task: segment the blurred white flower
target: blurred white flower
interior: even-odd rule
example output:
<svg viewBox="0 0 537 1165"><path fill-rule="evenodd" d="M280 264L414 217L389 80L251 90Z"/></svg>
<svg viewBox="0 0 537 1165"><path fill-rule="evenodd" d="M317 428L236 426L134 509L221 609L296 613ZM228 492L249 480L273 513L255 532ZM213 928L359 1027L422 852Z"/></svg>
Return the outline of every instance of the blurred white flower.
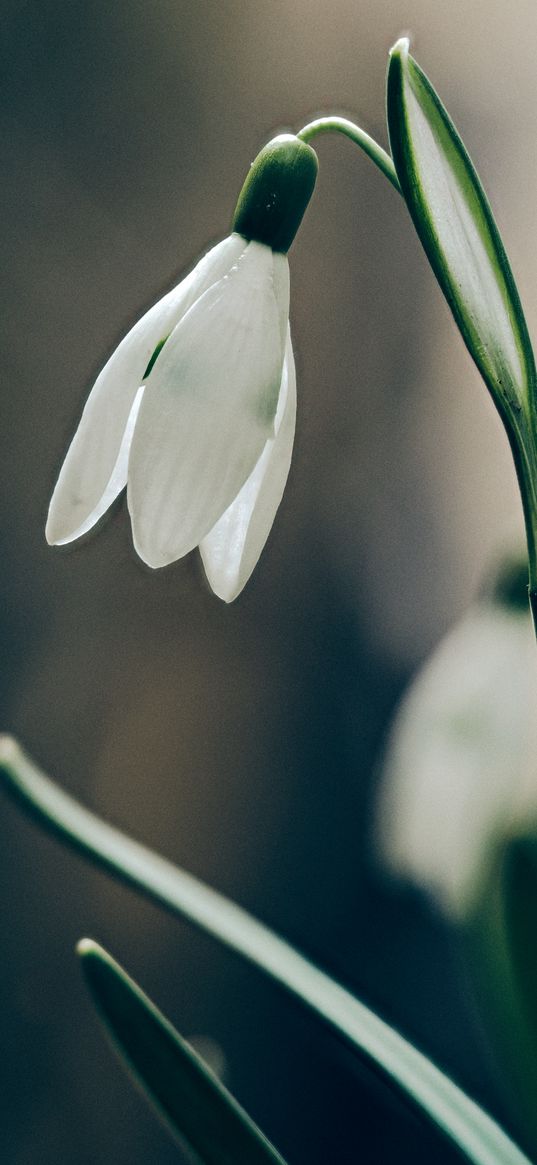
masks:
<svg viewBox="0 0 537 1165"><path fill-rule="evenodd" d="M244 586L261 553L283 493L291 459L296 411L295 371L289 329L289 273L286 255L234 232L202 258L190 275L146 313L119 345L97 379L68 452L51 501L46 530L48 543L65 545L93 528L126 484L135 548L145 563L154 568L165 566L199 545L210 584L219 597L231 602Z"/></svg>
<svg viewBox="0 0 537 1165"><path fill-rule="evenodd" d="M537 656L529 609L489 601L477 604L445 638L418 675L401 704L389 741L381 789L379 823L380 845L392 869L432 893L449 915L461 918L471 907L498 843L537 821Z"/></svg>

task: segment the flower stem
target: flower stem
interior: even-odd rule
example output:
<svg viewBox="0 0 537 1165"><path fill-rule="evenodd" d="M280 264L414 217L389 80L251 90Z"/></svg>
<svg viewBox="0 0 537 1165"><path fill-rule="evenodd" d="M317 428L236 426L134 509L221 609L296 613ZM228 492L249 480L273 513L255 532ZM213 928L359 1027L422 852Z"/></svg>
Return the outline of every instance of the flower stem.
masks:
<svg viewBox="0 0 537 1165"><path fill-rule="evenodd" d="M535 403L537 389L532 378L529 416L525 410L518 416L516 411L503 406L496 393L492 394L507 431L515 463L524 512L528 548L529 568L529 596L535 629L537 636L537 449L533 434L537 426L537 407ZM311 121L296 136L307 144L322 133L338 132L349 138L365 152L398 192L402 194L395 167L391 157L372 137L350 120L337 116L327 116ZM534 378L535 372L532 355L529 369Z"/></svg>
<svg viewBox="0 0 537 1165"><path fill-rule="evenodd" d="M368 134L358 126L346 118L334 116L320 118L309 123L298 132L297 137L307 144L315 137L323 133L338 132L349 138L366 153L400 194L401 190L393 162L389 154Z"/></svg>

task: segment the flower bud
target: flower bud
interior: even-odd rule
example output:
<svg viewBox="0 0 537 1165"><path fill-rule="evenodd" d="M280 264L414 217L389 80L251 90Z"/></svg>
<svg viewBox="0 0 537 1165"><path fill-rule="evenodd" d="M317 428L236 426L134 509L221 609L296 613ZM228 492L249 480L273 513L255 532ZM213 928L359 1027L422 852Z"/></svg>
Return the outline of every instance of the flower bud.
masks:
<svg viewBox="0 0 537 1165"><path fill-rule="evenodd" d="M282 134L270 141L261 151L252 164L239 196L233 221L233 230L248 239L265 244L274 251L286 253L293 241L314 188L318 167L317 155L313 149L294 135Z"/></svg>
<svg viewBox="0 0 537 1165"><path fill-rule="evenodd" d="M494 577L490 581L489 591L492 602L513 613L519 612L528 613L528 562L527 555L519 554L506 557L499 566L497 565Z"/></svg>

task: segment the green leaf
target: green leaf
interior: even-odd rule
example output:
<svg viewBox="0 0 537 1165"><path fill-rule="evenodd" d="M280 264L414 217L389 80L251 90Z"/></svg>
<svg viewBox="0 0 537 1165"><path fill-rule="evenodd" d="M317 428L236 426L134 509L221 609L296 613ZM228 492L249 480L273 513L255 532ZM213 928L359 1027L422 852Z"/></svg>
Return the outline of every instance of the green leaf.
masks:
<svg viewBox="0 0 537 1165"><path fill-rule="evenodd" d="M86 981L101 1019L120 1057L173 1132L198 1154L204 1165L285 1165L284 1161L249 1117L158 1009L111 956L92 940L84 939L77 945Z"/></svg>
<svg viewBox="0 0 537 1165"><path fill-rule="evenodd" d="M100 820L45 776L10 737L0 737L0 775L7 790L44 826L86 856L175 913L187 919L256 966L339 1035L368 1063L401 1092L402 1096L446 1138L462 1152L463 1158L475 1165L530 1165L529 1161L497 1123L419 1051L345 989L244 910L182 870Z"/></svg>
<svg viewBox="0 0 537 1165"><path fill-rule="evenodd" d="M524 1121L532 1143L537 1145L537 996L536 979L537 957L537 837L535 833L503 840L493 856L465 931L470 951L472 968L478 984L480 1002L487 1015L488 1025L500 1049L505 1078L513 1109Z"/></svg>
<svg viewBox="0 0 537 1165"><path fill-rule="evenodd" d="M526 1029L533 1045L532 1065L534 1080L533 1099L537 1094L537 836L533 834L512 839L506 848L503 875L505 920L514 973L526 1020ZM534 1103L533 1108L534 1123L537 1122L537 1116Z"/></svg>
<svg viewBox="0 0 537 1165"><path fill-rule="evenodd" d="M402 191L417 231L463 337L504 419L515 423L518 412L535 404L535 361L521 304L508 260L484 190L461 139L431 83L408 52L408 40L400 40L392 50L387 79L387 112L391 151Z"/></svg>

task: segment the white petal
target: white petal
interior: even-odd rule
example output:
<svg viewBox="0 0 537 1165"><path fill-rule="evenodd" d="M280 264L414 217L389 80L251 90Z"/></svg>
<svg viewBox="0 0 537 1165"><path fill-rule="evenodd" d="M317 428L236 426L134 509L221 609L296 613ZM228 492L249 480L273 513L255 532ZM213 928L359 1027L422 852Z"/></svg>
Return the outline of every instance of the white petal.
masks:
<svg viewBox="0 0 537 1165"><path fill-rule="evenodd" d="M537 817L537 784L535 777L536 727L534 714L537 686L534 639L529 614L508 611L490 605L474 608L446 637L423 668L401 704L388 747L382 793L380 824L383 848L393 868L430 890L450 913L460 916L470 907L497 836L507 836L519 823L534 824Z"/></svg>
<svg viewBox="0 0 537 1165"><path fill-rule="evenodd" d="M291 339L288 331L288 335L275 428L275 437L268 440L253 471L235 499L209 533L200 543L200 550L207 578L214 592L227 603L233 601L246 584L259 558L269 534L284 491L290 467L294 437L296 413L296 376Z"/></svg>
<svg viewBox="0 0 537 1165"><path fill-rule="evenodd" d="M290 289L289 264L286 255L279 253L274 253L273 258L273 262L274 266L273 270L274 290L279 313L279 322L283 348L285 349L288 337L289 323L289 307Z"/></svg>
<svg viewBox="0 0 537 1165"><path fill-rule="evenodd" d="M280 330L281 290L276 301L274 286L274 256L269 247L250 242L232 271L200 297L176 327L159 358L143 400L133 440L129 468L128 498L135 546L142 560L156 568L179 558L196 546L234 499L254 467L273 428L282 373L284 349Z"/></svg>
<svg viewBox="0 0 537 1165"><path fill-rule="evenodd" d="M95 508L81 525L66 538L59 538L55 540L55 545L63 545L81 537L89 531L100 519L127 483L127 476L130 447L139 410L145 388L143 384L138 390L129 416L121 444L117 460L108 483L103 494Z"/></svg>
<svg viewBox="0 0 537 1165"><path fill-rule="evenodd" d="M90 528L125 484L124 479L116 489L118 477L116 469L128 420L147 365L158 342L166 337L193 302L224 274L245 248L245 240L233 234L216 246L201 260L193 271L144 315L121 342L101 372L89 396L79 426L66 456L50 505L46 531L47 540L52 544L69 542ZM115 493L111 490L113 477Z"/></svg>

